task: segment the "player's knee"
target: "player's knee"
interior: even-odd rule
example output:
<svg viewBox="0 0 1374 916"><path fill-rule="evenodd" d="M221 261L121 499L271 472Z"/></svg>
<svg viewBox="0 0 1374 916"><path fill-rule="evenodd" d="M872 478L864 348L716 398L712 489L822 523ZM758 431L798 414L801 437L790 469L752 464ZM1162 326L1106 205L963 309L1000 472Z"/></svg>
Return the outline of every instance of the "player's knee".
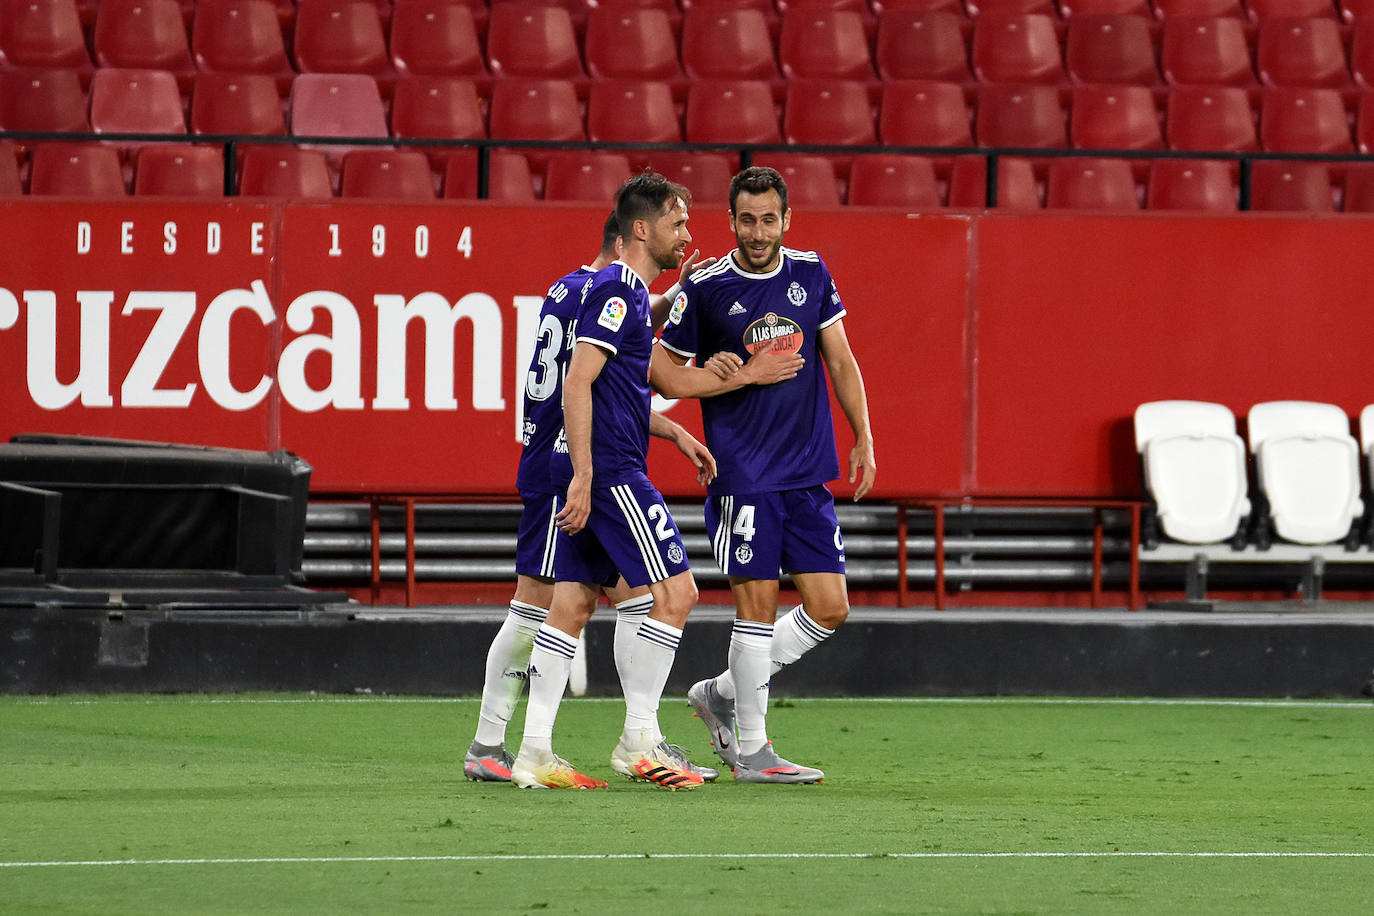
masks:
<svg viewBox="0 0 1374 916"><path fill-rule="evenodd" d="M805 612L819 625L830 630L834 630L844 623L849 614L849 606L846 599L845 601L829 602L817 606L805 605Z"/></svg>

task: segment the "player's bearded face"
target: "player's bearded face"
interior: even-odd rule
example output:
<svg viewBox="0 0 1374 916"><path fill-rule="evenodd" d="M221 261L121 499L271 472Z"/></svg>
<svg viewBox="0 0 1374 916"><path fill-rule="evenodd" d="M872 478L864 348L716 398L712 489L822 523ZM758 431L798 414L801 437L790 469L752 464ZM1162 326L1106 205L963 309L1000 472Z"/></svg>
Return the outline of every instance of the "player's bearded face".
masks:
<svg viewBox="0 0 1374 916"><path fill-rule="evenodd" d="M742 267L751 272L768 272L776 267L780 256L784 233L790 223L790 210L782 212L780 195L771 189L761 194L741 192L737 195L730 225L737 239L737 259Z"/></svg>
<svg viewBox="0 0 1374 916"><path fill-rule="evenodd" d="M674 270L680 267L685 257L686 246L691 240L691 236L686 227L687 211L680 199L669 211L650 223L650 231L648 239L648 250L655 263L661 270Z"/></svg>

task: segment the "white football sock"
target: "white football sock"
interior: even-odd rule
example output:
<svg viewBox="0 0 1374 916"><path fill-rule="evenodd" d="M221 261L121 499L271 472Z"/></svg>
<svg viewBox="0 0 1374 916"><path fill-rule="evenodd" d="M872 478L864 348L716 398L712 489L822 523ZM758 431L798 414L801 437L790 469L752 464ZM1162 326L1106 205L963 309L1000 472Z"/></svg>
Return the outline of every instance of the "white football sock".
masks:
<svg viewBox="0 0 1374 916"><path fill-rule="evenodd" d="M682 630L652 618L645 618L639 628L630 651L627 669L622 685L626 703L626 719L622 740L627 742L626 746L635 749L654 745L663 740L657 717L658 706L682 635Z"/></svg>
<svg viewBox="0 0 1374 916"><path fill-rule="evenodd" d="M567 684L572 660L580 640L546 624L540 626L535 637L528 673L530 692L526 713L522 750L527 746L532 749L552 751L552 731L560 703Z"/></svg>
<svg viewBox="0 0 1374 916"><path fill-rule="evenodd" d="M737 689L735 708L740 754L750 754L762 748L767 742L766 716L772 665L769 654L773 637L774 625L736 619L733 627L728 658L730 678Z"/></svg>
<svg viewBox="0 0 1374 916"><path fill-rule="evenodd" d="M770 653L772 675L791 664L836 632L821 626L806 614L803 605L798 605L777 621L774 626L773 637ZM730 701L736 700L736 687L728 669L715 678L715 687L720 696Z"/></svg>
<svg viewBox="0 0 1374 916"><path fill-rule="evenodd" d="M536 631L547 616L547 609L523 602L511 600L506 617L492 642L487 655L485 677L475 742L493 747L504 743L507 726L523 690Z"/></svg>
<svg viewBox="0 0 1374 916"><path fill-rule="evenodd" d="M624 600L615 605L617 615L613 643L613 651L616 670L622 684L625 679L634 638L641 624L653 607L654 601L652 594L645 594L641 596Z"/></svg>

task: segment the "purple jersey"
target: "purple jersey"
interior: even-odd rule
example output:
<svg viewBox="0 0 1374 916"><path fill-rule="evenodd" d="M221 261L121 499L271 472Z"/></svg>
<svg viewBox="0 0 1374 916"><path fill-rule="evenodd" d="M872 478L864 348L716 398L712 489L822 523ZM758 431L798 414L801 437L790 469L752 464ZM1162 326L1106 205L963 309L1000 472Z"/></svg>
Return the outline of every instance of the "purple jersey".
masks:
<svg viewBox="0 0 1374 916"><path fill-rule="evenodd" d="M768 386L750 386L701 401L706 442L717 460L719 474L707 489L710 495L806 488L840 476L826 377L818 349L819 332L846 314L828 270L817 254L783 247L779 266L767 275L741 271L732 254L690 276L672 308L660 342L672 352L699 360L721 351L732 351L745 360L762 344L776 340L776 348L797 351L805 358L805 367L795 378Z"/></svg>
<svg viewBox="0 0 1374 916"><path fill-rule="evenodd" d="M607 351L607 361L592 385L592 441L593 487L611 487L643 477L647 470L650 406L652 393L648 383L649 362L654 340L647 285L627 264L617 261L602 269L586 284L577 317L575 343L587 342ZM566 485L573 475L565 437L560 436L555 446L552 468L555 484Z"/></svg>
<svg viewBox="0 0 1374 916"><path fill-rule="evenodd" d="M583 265L551 285L541 308L538 336L525 384L522 444L523 448L517 474L517 489L533 493L556 493L556 488L550 476L550 462L555 442L562 429L562 387L576 315L580 307L583 288L596 271Z"/></svg>

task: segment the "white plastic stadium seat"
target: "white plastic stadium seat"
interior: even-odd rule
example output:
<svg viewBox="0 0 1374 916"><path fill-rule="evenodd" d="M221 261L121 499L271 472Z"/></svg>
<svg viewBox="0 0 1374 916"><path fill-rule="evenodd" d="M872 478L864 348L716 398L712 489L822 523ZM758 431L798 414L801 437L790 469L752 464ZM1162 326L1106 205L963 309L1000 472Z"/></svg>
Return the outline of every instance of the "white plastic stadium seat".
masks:
<svg viewBox="0 0 1374 916"><path fill-rule="evenodd" d="M1136 445L1142 459L1146 487L1156 502L1159 521L1164 534L1173 540L1198 544L1217 543L1232 538L1251 509L1247 494L1244 442L1237 436L1234 415L1225 405L1197 401L1170 400L1145 403L1137 408L1134 419Z"/></svg>
<svg viewBox="0 0 1374 916"><path fill-rule="evenodd" d="M1359 449L1349 430L1349 420L1340 406L1302 401L1272 401L1253 406L1248 417L1250 448L1256 459L1257 483L1269 499L1274 532L1282 539L1300 544L1324 544L1346 539L1353 522L1364 513L1360 493Z"/></svg>

